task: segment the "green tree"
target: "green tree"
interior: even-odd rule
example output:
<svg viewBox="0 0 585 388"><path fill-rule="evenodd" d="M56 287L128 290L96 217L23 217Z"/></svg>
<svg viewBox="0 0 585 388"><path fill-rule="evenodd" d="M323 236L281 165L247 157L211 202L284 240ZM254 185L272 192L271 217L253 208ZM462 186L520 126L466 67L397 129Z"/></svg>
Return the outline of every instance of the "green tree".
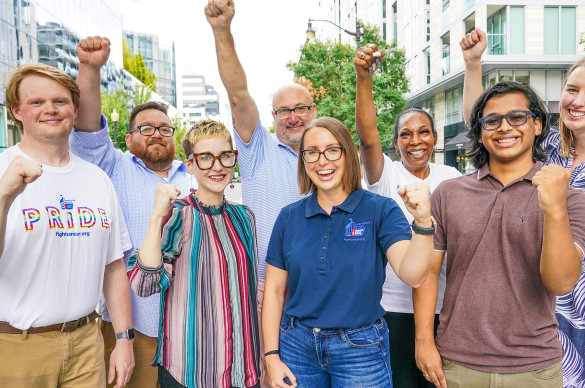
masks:
<svg viewBox="0 0 585 388"><path fill-rule="evenodd" d="M186 157L182 144L183 138L188 128L183 124L181 115L178 114L171 119L172 126L175 128L174 137L176 148L176 154L175 158L180 161L185 161Z"/></svg>
<svg viewBox="0 0 585 388"><path fill-rule="evenodd" d="M114 124L111 118L111 115L114 109L116 110L119 115L119 120L117 124L118 146L122 151L126 151L125 135L128 131L129 119L128 105L132 97L130 93L124 90L123 86L121 84L120 87L116 90L106 93L102 89L102 112L107 118L110 131L110 136L115 145L114 132Z"/></svg>
<svg viewBox="0 0 585 388"><path fill-rule="evenodd" d="M354 46L332 42L324 42L317 41L303 45L301 49L301 55L298 62L289 62L286 67L295 73L295 81L306 86L311 93L318 107L317 112L318 116L330 116L342 121L351 131L355 143L359 148L359 143L355 129L355 72L353 61L356 51ZM373 77L373 85L374 99L378 115L378 127L383 148L388 149L391 143L395 117L403 110L406 102L404 94L408 92L408 83L405 72L406 59L403 50L399 50L394 44L390 46L383 40L377 27L365 24L361 41L363 44L372 43L377 44L379 49L385 51L385 59L380 68Z"/></svg>
<svg viewBox="0 0 585 388"><path fill-rule="evenodd" d="M143 58L141 54L137 54L131 53L125 39L123 39L123 65L124 69L130 73L143 83L148 88L152 91L156 92L157 88L157 78L153 71L147 68Z"/></svg>

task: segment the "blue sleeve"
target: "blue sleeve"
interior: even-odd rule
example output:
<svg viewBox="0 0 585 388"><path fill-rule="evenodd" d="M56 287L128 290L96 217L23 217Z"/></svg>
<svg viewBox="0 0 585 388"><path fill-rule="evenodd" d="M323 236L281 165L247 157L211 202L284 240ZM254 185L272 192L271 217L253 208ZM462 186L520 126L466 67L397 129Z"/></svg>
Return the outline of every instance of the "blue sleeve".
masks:
<svg viewBox="0 0 585 388"><path fill-rule="evenodd" d="M381 212L380 226L378 233L378 243L384 255L385 255L389 247L399 241L412 239L412 233L408 222L404 214L395 201L389 198L384 198L385 202Z"/></svg>
<svg viewBox="0 0 585 388"><path fill-rule="evenodd" d="M234 129L234 135L236 147L238 150L238 159L240 172L243 179L252 179L258 168L264 162L265 147L270 140L270 134L266 128L262 126L261 121L259 120L254 131L249 143L245 143L240 137L235 128Z"/></svg>
<svg viewBox="0 0 585 388"><path fill-rule="evenodd" d="M285 214L286 209L285 207L279 214L273 228L267 252L266 258L266 262L271 265L278 268L283 270L287 270L286 265L284 259L284 250L283 243L285 231L286 219L287 218Z"/></svg>
<svg viewBox="0 0 585 388"><path fill-rule="evenodd" d="M83 159L101 168L110 178L116 165L118 158L122 157L123 153L114 147L110 136L106 118L102 113L101 118L101 130L96 132L86 132L78 131L74 128L70 137L70 144L72 152Z"/></svg>

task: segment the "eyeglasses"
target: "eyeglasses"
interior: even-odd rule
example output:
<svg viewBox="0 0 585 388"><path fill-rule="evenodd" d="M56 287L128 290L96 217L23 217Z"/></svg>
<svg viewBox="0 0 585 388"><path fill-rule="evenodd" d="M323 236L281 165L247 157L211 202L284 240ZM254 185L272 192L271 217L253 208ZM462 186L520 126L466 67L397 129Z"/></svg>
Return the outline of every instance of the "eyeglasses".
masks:
<svg viewBox="0 0 585 388"><path fill-rule="evenodd" d="M200 170L208 170L212 168L215 162L215 160L219 160L221 165L226 168L231 168L236 164L238 151L236 150L222 151L218 156L214 156L212 153L207 152L201 153L197 153L189 155L188 160L192 160L194 159L197 165Z"/></svg>
<svg viewBox="0 0 585 388"><path fill-rule="evenodd" d="M518 126L522 125L526 123L529 116L536 118L537 116L532 111L517 110L504 115L489 115L479 119L482 126L486 131L495 130L501 126L504 117L510 126Z"/></svg>
<svg viewBox="0 0 585 388"><path fill-rule="evenodd" d="M308 163L313 163L318 161L322 154L327 160L331 161L335 161L340 159L342 155L343 147L339 146L335 147L331 147L326 149L322 152L315 149L309 149L301 150L301 154L304 161Z"/></svg>
<svg viewBox="0 0 585 388"><path fill-rule="evenodd" d="M312 105L300 106L291 109L285 108L274 110L273 113L280 119L285 119L290 117L292 112L294 112L296 116L303 117L307 115L308 115L309 111L313 106L315 104L310 104Z"/></svg>
<svg viewBox="0 0 585 388"><path fill-rule="evenodd" d="M174 127L166 126L160 126L144 125L140 125L128 132L131 133L138 130L141 135L148 136L154 135L154 133L158 130L159 134L164 137L172 137L174 133L175 129Z"/></svg>

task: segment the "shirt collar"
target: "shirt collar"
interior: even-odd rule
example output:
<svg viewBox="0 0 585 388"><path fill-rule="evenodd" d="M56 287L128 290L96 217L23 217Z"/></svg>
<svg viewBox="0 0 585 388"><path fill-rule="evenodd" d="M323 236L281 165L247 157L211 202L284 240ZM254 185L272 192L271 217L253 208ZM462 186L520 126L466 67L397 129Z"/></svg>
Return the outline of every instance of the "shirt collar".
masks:
<svg viewBox="0 0 585 388"><path fill-rule="evenodd" d="M353 213L357 206L361 200L365 192L365 190L361 188L350 193L343 203L334 207L342 210L347 213ZM322 209L317 200L317 193L315 190L307 199L305 205L305 214L306 218L314 216L318 214L326 214L326 212Z"/></svg>
<svg viewBox="0 0 585 388"><path fill-rule="evenodd" d="M188 170L184 163L177 160L173 160L170 168L168 174L169 181L176 172L183 172L189 174ZM155 174L157 174L151 170L144 164L143 160L139 158L133 154L127 149L126 154L130 156L134 162L134 163L138 164L147 170Z"/></svg>
<svg viewBox="0 0 585 388"><path fill-rule="evenodd" d="M542 162L537 161L527 173L523 176L515 180L514 182L520 181L525 179L531 181L533 177L542 167ZM493 176L489 168L489 163L486 163L478 170L477 175L477 180L481 180L489 175Z"/></svg>

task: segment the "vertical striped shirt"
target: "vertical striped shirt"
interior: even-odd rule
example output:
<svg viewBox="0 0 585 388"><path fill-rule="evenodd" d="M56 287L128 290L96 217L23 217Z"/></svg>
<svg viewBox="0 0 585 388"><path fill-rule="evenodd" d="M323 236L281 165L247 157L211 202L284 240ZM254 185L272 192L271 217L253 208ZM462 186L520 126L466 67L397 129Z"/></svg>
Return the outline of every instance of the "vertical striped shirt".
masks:
<svg viewBox="0 0 585 388"><path fill-rule="evenodd" d="M178 201L163 221L161 242L162 264L157 268L144 267L137 259L137 251L132 255L128 264L128 275L132 289L140 296L149 296L160 291L161 309L157 352L152 364L163 366L180 384L193 388L216 387L250 387L256 384L259 378L259 336L256 310L257 260L254 215L246 206L226 201L219 207L205 206L193 194Z"/></svg>

